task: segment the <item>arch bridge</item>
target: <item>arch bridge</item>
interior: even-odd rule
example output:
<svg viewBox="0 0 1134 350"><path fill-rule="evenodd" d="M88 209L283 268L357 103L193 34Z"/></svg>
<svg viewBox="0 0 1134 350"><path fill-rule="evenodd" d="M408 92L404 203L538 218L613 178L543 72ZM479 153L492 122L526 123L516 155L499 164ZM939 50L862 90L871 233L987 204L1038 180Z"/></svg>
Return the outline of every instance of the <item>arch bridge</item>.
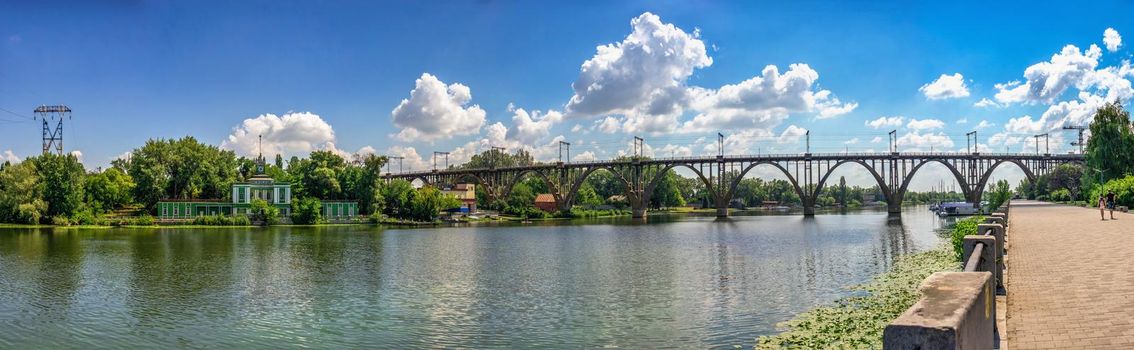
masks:
<svg viewBox="0 0 1134 350"><path fill-rule="evenodd" d="M450 169L387 174L383 176L387 181L395 179L418 180L430 185L439 185L471 182L483 187L489 199L505 199L516 184L529 176L536 176L544 182L561 210L569 210L574 203L579 189L588 176L599 170L609 171L625 186L627 199L636 218L644 217L653 192L669 169L689 169L705 186L720 218L728 215L728 207L740 182L748 172L759 166L769 166L783 173L801 199L805 215L814 215L816 201L836 169L844 166L863 167L877 183L891 213L898 213L913 177L925 164L936 163L944 165L957 181L967 201L978 204L995 168L1008 163L1018 166L1032 182L1061 164L1085 162L1082 154L910 153L889 153L790 154L782 155L677 157L671 158L542 163L532 165L470 169Z"/></svg>

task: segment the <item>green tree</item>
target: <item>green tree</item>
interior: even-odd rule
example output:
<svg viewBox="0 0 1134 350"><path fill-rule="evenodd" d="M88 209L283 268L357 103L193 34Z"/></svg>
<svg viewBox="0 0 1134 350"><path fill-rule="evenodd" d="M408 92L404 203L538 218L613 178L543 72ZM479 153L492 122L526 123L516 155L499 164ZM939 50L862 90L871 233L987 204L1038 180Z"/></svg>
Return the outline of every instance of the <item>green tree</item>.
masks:
<svg viewBox="0 0 1134 350"><path fill-rule="evenodd" d="M34 163L40 178L43 182L43 200L48 203L46 215L53 216L69 217L83 207L85 170L75 155L57 155L49 153L36 157L27 160Z"/></svg>
<svg viewBox="0 0 1134 350"><path fill-rule="evenodd" d="M575 198L575 203L579 205L587 206L591 207L601 205L604 199L600 197L589 183L584 182L579 188Z"/></svg>
<svg viewBox="0 0 1134 350"><path fill-rule="evenodd" d="M192 137L186 137L179 139L152 139L147 141L145 145L132 151L129 162L120 162L135 182L134 199L140 204L152 209L158 200L165 198L187 199L202 198L229 198L232 183L238 180L241 165L232 151L221 150L215 146L203 144Z"/></svg>
<svg viewBox="0 0 1134 350"><path fill-rule="evenodd" d="M407 218L410 214L410 206L415 196L416 192L410 182L405 180L397 179L380 188L380 194L385 201L384 213L391 217L400 218Z"/></svg>
<svg viewBox="0 0 1134 350"><path fill-rule="evenodd" d="M994 184L990 184L986 196L989 203L988 206L988 210L994 210L1000 207L1004 203L1011 199L1013 192L1010 185L1007 180L1000 180Z"/></svg>
<svg viewBox="0 0 1134 350"><path fill-rule="evenodd" d="M1096 110L1093 120L1090 125L1091 136L1087 142L1085 158L1087 167L1094 171L1083 179L1089 188L1099 183L1099 172L1105 181L1118 178L1130 173L1134 170L1134 134L1131 130L1131 122L1129 118L1129 114L1118 101L1108 103Z"/></svg>
<svg viewBox="0 0 1134 350"><path fill-rule="evenodd" d="M262 199L252 199L250 210L255 219L265 225L272 225L278 223L279 213L279 209Z"/></svg>
<svg viewBox="0 0 1134 350"><path fill-rule="evenodd" d="M459 207L461 204L455 197L441 193L439 190L430 186L426 186L418 190L414 197L411 209L412 214L410 218L420 221L432 221L437 220L440 211Z"/></svg>
<svg viewBox="0 0 1134 350"><path fill-rule="evenodd" d="M132 178L120 169L113 167L101 172L88 174L85 185L86 202L88 207L96 214L104 213L121 207L131 202L134 185Z"/></svg>
<svg viewBox="0 0 1134 350"><path fill-rule="evenodd" d="M32 224L39 223L42 216L46 213L48 205L42 198L43 194L43 186L34 163L29 161L25 161L12 165L4 166L0 173L0 222L8 222Z"/></svg>
<svg viewBox="0 0 1134 350"><path fill-rule="evenodd" d="M292 201L292 222L296 224L316 224L321 222L322 206L321 202L315 198L305 198L303 199Z"/></svg>

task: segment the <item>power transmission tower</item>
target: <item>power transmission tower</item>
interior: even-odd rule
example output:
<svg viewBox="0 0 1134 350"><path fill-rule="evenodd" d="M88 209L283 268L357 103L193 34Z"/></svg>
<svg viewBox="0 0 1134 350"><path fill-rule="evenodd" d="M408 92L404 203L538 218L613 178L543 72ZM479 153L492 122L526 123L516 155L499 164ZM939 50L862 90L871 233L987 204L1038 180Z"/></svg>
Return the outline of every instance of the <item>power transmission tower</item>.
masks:
<svg viewBox="0 0 1134 350"><path fill-rule="evenodd" d="M34 110L34 119L42 119L42 153L48 154L53 148L58 155L63 155L63 119L72 119L70 107L63 105L57 105L51 106L41 105ZM54 130L49 123L49 120L57 120Z"/></svg>

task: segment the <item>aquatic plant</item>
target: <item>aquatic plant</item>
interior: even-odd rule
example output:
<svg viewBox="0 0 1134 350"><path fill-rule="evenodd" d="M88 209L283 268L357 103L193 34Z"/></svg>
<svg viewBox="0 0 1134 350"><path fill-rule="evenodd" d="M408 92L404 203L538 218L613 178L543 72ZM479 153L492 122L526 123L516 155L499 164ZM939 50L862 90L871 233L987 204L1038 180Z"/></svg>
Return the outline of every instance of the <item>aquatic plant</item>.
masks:
<svg viewBox="0 0 1134 350"><path fill-rule="evenodd" d="M923 280L933 273L941 271L956 271L958 267L948 246L943 245L935 249L902 257L898 259L890 270L876 277L871 282L851 288L864 294L838 299L833 305L819 307L800 314L791 320L782 323L777 326L785 331L777 335L759 337L755 349L881 349L883 332L886 326L917 301L920 297L918 289Z"/></svg>

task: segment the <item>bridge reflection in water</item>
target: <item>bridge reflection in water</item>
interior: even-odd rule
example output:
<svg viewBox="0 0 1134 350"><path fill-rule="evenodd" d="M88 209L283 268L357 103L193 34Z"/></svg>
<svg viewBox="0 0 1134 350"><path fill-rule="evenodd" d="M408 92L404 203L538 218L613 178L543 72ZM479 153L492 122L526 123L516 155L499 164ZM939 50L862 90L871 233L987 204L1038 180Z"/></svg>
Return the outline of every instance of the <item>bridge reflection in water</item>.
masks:
<svg viewBox="0 0 1134 350"><path fill-rule="evenodd" d="M516 184L528 176L535 176L544 181L560 209L566 210L572 207L579 189L588 176L598 170L607 170L625 186L627 199L636 218L642 218L655 188L668 170L679 168L690 169L709 191L718 217L728 216L728 206L740 182L749 171L761 165L771 166L782 172L802 200L805 215L814 215L815 203L834 170L846 164L856 164L865 168L876 181L891 213L900 213L901 205L914 174L924 165L935 162L943 165L953 174L968 202L978 203L994 170L1005 163L1016 164L1029 180L1034 180L1061 164L1085 162L1083 154L1045 154L895 152L891 153L790 154L747 156L728 155L645 159L641 157L621 160L539 163L531 165L466 169L452 168L448 169L384 174L385 180L402 179L436 185L471 182L483 187L490 200L506 198Z"/></svg>

